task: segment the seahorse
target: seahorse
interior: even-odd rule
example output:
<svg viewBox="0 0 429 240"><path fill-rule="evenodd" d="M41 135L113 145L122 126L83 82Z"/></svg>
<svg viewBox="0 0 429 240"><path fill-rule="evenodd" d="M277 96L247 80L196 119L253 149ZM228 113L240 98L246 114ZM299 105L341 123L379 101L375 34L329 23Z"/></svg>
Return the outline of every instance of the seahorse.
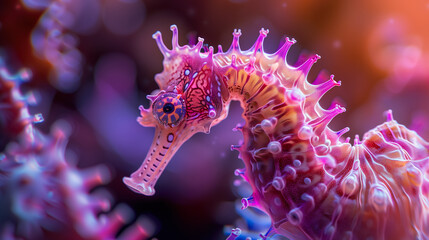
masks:
<svg viewBox="0 0 429 240"><path fill-rule="evenodd" d="M364 134L361 141L357 135L353 144L349 144L350 138L344 139L343 134L349 131L348 127L338 131L331 130L328 125L335 116L346 110L337 104L327 110L321 107L319 100L326 92L341 83L334 80L334 76L320 75L311 83L306 79L311 67L321 57L316 54L297 67L291 66L286 61L287 52L296 41L287 37L284 43L274 54L266 53L263 48L263 42L269 31L262 28L254 45L249 50L241 50L239 44L240 30L234 30L232 44L225 53L219 45L219 50L215 55L213 47L203 48L204 39L200 38L195 46L179 46L178 41L178 28L172 24L172 49L166 48L159 31L152 35L164 57L162 72L154 77L160 89L157 94L148 96L152 105L147 109L141 106L138 121L144 127L156 127L155 136L150 149L140 168L129 177L123 177L124 183L135 192L150 196L155 193L154 186L164 169L180 146L197 132L210 133L210 128L227 117L230 101L238 100L243 110L244 126L236 126L243 134L242 144L231 147L239 151L239 155L246 168L235 170L252 186L253 194L242 200L243 207L251 206L260 208L270 216L273 230L277 233L293 239L429 239L429 144L415 132L396 122L390 110L386 111L387 121Z"/></svg>

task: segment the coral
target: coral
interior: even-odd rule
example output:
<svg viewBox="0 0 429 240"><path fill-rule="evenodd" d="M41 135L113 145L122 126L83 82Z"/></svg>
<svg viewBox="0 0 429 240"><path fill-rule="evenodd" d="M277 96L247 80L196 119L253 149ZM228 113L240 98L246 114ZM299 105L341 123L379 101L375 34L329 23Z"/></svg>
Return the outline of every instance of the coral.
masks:
<svg viewBox="0 0 429 240"><path fill-rule="evenodd" d="M78 39L76 35L72 33L71 28L76 20L73 11L74 5L76 5L76 1L54 0L45 1L35 0L22 0L25 5L31 9L44 9L45 11L39 20L31 35L31 41L36 55L52 64L51 77L51 81L54 86L61 91L70 92L74 91L78 87L82 71L82 67L83 57L81 52L77 49Z"/></svg>
<svg viewBox="0 0 429 240"><path fill-rule="evenodd" d="M149 237L150 232L140 219L117 237L118 231L132 218L133 212L125 205L119 205L109 213L111 206L109 194L105 191L95 188L107 182L111 176L106 166L98 166L88 169L79 169L66 160L66 147L69 131L68 125L64 122L59 121L52 129L51 134L45 135L35 128L33 123L43 121L40 115L30 116L25 100L20 93L19 88L20 82L24 79L28 79L29 71L24 69L20 74L11 75L3 65L0 71L2 78L0 82L2 89L2 109L3 123L6 129L11 129L18 138L8 144L5 152L0 154L0 203L2 207L0 221L0 239L57 239L61 236L66 239L141 239ZM14 129L10 126L19 126Z"/></svg>
<svg viewBox="0 0 429 240"><path fill-rule="evenodd" d="M4 155L0 165L1 181L2 206L10 206L10 208L4 208L2 215L7 218L2 220L9 224L16 223L16 229L9 227L3 229L3 238L12 238L14 230L19 234L15 237L23 237L27 239L39 239L45 235L70 233L77 239L114 239L117 232L132 216L131 210L124 205L120 205L111 213L98 216L102 212L109 211L111 204L103 191L89 194L95 187L106 182L110 176L107 168L100 166L89 169L80 170L66 162L64 155L67 139L65 132L59 128L55 128L49 137L36 130L25 134L20 143L9 146L8 153ZM129 234L134 235L134 239L141 239L147 236L143 226L136 224ZM121 239L130 239L123 235Z"/></svg>
<svg viewBox="0 0 429 240"><path fill-rule="evenodd" d="M43 121L42 114L37 114L32 117L29 113L27 106L35 103L34 95L30 92L23 96L20 91L20 85L30 79L31 75L31 71L28 69L21 69L17 74L11 74L6 67L3 58L0 57L0 127L2 134L0 141L0 152L4 149L5 145L16 136L23 131L24 127L28 125L31 122L38 122Z"/></svg>
<svg viewBox="0 0 429 240"><path fill-rule="evenodd" d="M348 126L336 133L327 126L335 116L346 110L337 104L325 110L319 104L320 98L330 89L341 84L332 77L321 74L310 84L307 80L308 72L320 56L314 55L298 66L290 66L286 61L286 54L296 40L287 38L284 44L273 54L266 53L263 48L263 42L269 31L262 29L254 45L248 51L241 50L239 44L240 30L234 30L233 41L228 51L223 52L221 46L215 55L212 47L202 52L203 38L194 46L179 46L177 27L173 25L172 49L168 49L163 43L159 31L153 35L164 57L164 71L154 77L160 89L157 95L147 97L153 102L149 109L140 108L141 117L137 121L144 126L155 127L155 136L151 148L140 168L129 177L124 178L125 184L138 193L153 196L155 183L179 147L196 132L209 133L211 127L227 117L229 104L233 100L240 100L246 124L236 128L243 133L243 142L231 148L239 151L246 168L235 171L251 184L253 194L242 200L243 208L250 206L260 208L271 217L273 231L292 239L429 239L428 179L429 143L420 138L417 133L399 124L393 119L391 111L386 111L387 121L365 134L361 141L357 135L353 145L341 136L349 130ZM173 100L178 103L180 115L176 117ZM234 230L228 239L233 239L239 235L240 230Z"/></svg>

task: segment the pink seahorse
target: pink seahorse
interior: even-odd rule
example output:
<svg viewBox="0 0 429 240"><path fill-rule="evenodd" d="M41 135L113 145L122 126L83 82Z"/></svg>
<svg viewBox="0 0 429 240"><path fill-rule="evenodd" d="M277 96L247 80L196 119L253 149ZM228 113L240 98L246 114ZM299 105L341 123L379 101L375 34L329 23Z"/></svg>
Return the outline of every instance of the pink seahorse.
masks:
<svg viewBox="0 0 429 240"><path fill-rule="evenodd" d="M298 67L290 67L284 58L295 40L287 38L284 44L273 54L264 53L263 42L269 31L262 29L255 43L249 50L241 51L239 44L240 30L234 30L233 41L228 51L223 52L221 46L215 55L212 47L202 53L203 38L194 46L179 46L177 27L173 25L172 50L168 49L163 43L159 31L153 35L164 57L164 71L154 77L161 89L157 95L147 97L153 102L149 109L140 108L141 116L137 121L142 125L156 128L154 141L141 167L129 177L122 179L132 190L145 195L153 195L155 183L178 148L197 131L209 133L210 127L227 118L228 106L233 99L241 102L245 125L239 128L244 135L243 145L232 147L238 150L246 168L235 171L252 185L253 195L243 200L243 206L255 206L266 212L272 218L272 227L276 232L292 239L429 239L429 144L412 131L399 124L393 119L391 111L387 111L387 121L366 133L361 141L357 136L352 145L341 137L349 128L334 132L327 125L337 115L346 110L337 105L330 109L323 109L318 102L326 91L341 84L320 74L311 85L306 78L311 67L320 57L316 54Z"/></svg>

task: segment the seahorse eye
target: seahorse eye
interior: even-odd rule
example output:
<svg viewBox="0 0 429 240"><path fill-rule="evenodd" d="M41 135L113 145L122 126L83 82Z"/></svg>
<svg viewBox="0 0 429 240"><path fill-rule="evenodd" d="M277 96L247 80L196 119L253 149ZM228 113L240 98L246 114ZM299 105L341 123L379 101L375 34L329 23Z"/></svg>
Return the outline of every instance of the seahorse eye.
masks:
<svg viewBox="0 0 429 240"><path fill-rule="evenodd" d="M160 96L154 101L153 106L153 113L158 120L164 125L169 126L177 125L182 121L185 114L185 105L183 100L180 95L173 93L165 93Z"/></svg>
<svg viewBox="0 0 429 240"><path fill-rule="evenodd" d="M168 113L167 114L171 113L175 110L175 106L171 103L166 103L163 108L164 113Z"/></svg>

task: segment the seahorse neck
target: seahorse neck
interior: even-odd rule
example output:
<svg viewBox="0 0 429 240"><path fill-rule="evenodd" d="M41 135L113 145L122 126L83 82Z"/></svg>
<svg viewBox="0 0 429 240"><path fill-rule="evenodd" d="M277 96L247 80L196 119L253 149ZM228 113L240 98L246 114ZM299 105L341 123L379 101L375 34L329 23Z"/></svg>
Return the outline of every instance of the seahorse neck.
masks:
<svg viewBox="0 0 429 240"><path fill-rule="evenodd" d="M268 82L263 79L263 74L256 70L252 72L246 71L245 67L239 67L237 68L231 68L223 74L230 96L230 100L236 100L240 101L243 111L243 117L247 123L241 128L244 136L243 146L237 147L242 156L247 155L254 160L247 159L243 159L245 163L257 161L263 155L268 155L277 156L291 150L288 144L287 149L282 149L285 143L290 144L290 141L303 142L297 136L297 129L299 129L304 121L304 117L299 109L299 105L288 104L286 98L286 88L275 82ZM284 166L272 167L272 174L270 178L275 175L281 173L287 164L293 164L293 158L289 161L281 161ZM273 179L267 179L268 182ZM245 169L253 169L251 167Z"/></svg>
<svg viewBox="0 0 429 240"><path fill-rule="evenodd" d="M324 163L319 159L310 143L310 139L306 139L299 135L300 130L305 123L305 116L302 110L302 105L288 97L288 89L274 79L270 81L263 79L264 74L257 69L252 72L247 71L244 67L231 68L223 74L229 94L229 100L239 100L243 109L243 114L246 124L240 128L243 134L243 144L232 147L240 152L240 157L245 165L245 169L239 171L246 180L253 185L253 195L243 200L247 206L260 205L272 217L274 226L278 226L287 221L294 221L285 217L288 213L297 214L289 218L303 218L298 215L311 212L315 202L323 201L322 194L316 195L326 190L328 182L323 167ZM263 205L277 198L277 204Z"/></svg>

